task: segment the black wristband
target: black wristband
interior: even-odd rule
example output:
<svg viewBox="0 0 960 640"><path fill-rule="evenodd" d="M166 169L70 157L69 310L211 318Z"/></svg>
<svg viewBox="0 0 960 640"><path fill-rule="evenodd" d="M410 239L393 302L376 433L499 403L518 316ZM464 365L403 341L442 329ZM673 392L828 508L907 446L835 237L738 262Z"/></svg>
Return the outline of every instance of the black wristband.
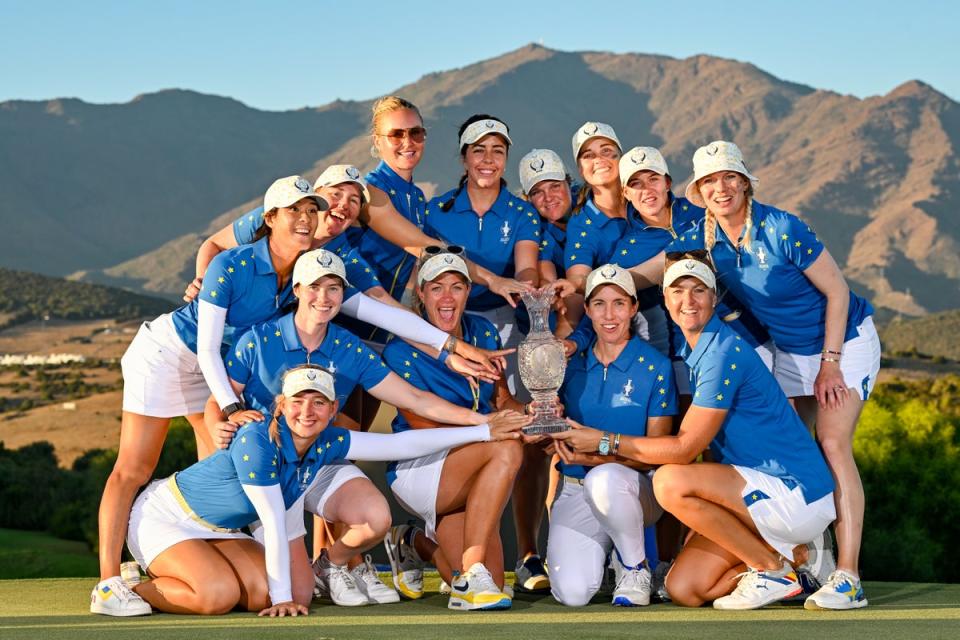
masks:
<svg viewBox="0 0 960 640"><path fill-rule="evenodd" d="M228 405L222 409L223 415L226 417L228 417L235 413L239 411L243 411L244 409L243 405L239 402L235 402L229 405Z"/></svg>

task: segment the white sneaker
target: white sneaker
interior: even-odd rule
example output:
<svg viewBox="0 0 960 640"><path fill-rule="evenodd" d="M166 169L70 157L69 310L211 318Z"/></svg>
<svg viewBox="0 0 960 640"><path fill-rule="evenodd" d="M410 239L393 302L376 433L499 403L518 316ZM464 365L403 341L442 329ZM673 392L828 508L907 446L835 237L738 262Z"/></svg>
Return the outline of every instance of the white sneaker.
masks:
<svg viewBox="0 0 960 640"><path fill-rule="evenodd" d="M612 605L617 606L646 606L650 604L651 584L651 572L643 565L638 569L625 567L614 552L613 564L616 576L616 585L613 591Z"/></svg>
<svg viewBox="0 0 960 640"><path fill-rule="evenodd" d="M120 576L114 576L98 583L92 591L90 609L90 613L122 617L149 615L153 612L150 605L128 587Z"/></svg>
<svg viewBox="0 0 960 640"><path fill-rule="evenodd" d="M327 595L336 604L340 606L360 606L370 604L367 596L357 585L350 571L346 565L337 565L330 562L325 549L313 564L315 579L315 592Z"/></svg>
<svg viewBox="0 0 960 640"><path fill-rule="evenodd" d="M451 587L451 592L448 604L448 609L459 610L492 610L509 609L512 605L512 600L508 597L498 588L491 575L484 565L478 562L472 565L468 570L457 577Z"/></svg>
<svg viewBox="0 0 960 640"><path fill-rule="evenodd" d="M445 580L441 579L438 590L441 595L449 595L451 592L451 588L449 584Z"/></svg>
<svg viewBox="0 0 960 640"><path fill-rule="evenodd" d="M833 542L829 529L825 529L817 538L807 544L808 556L807 561L797 567L798 576L802 585L811 593L816 591L826 584L837 568L833 550Z"/></svg>
<svg viewBox="0 0 960 640"><path fill-rule="evenodd" d="M384 539L384 545L390 562L394 586L399 593L409 599L420 599L423 594L423 573L424 563L420 558L412 543L414 537L418 532L420 528L406 524L391 527ZM407 544L408 530L411 544Z"/></svg>
<svg viewBox="0 0 960 640"><path fill-rule="evenodd" d="M810 610L828 609L833 610L842 610L866 607L868 602L865 596L859 579L842 570L835 570L817 592L808 597L804 604L804 608Z"/></svg>
<svg viewBox="0 0 960 640"><path fill-rule="evenodd" d="M400 595L381 581L371 561L371 555L366 555L363 562L352 570L352 576L356 585L367 597L370 604L383 604L400 602Z"/></svg>
<svg viewBox="0 0 960 640"><path fill-rule="evenodd" d="M784 576L778 576L776 572L757 571L751 568L747 572L740 574L740 580L734 591L729 595L716 599L713 604L714 609L733 610L743 610L759 608L780 600L792 597L803 591L794 570L787 565L783 565L785 569L789 569Z"/></svg>

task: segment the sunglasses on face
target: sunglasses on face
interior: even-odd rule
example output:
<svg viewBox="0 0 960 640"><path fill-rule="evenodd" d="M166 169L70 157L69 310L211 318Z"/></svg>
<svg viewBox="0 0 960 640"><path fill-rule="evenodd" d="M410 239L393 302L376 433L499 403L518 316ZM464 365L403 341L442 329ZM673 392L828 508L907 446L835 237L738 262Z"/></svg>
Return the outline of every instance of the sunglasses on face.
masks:
<svg viewBox="0 0 960 640"><path fill-rule="evenodd" d="M409 138L413 143L423 143L426 137L426 129L422 126L418 126L407 129L392 129L378 135L386 137L393 146L399 146L405 138Z"/></svg>

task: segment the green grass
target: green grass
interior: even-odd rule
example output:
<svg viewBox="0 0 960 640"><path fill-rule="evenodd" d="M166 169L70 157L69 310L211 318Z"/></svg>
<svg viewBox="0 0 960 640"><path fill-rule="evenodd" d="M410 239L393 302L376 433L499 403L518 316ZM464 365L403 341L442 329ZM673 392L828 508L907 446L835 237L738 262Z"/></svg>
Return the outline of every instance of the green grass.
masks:
<svg viewBox="0 0 960 640"><path fill-rule="evenodd" d="M84 543L59 539L43 533L0 528L0 579L40 578L50 576L70 577L95 576L99 573L97 557ZM0 605L0 612L7 607Z"/></svg>
<svg viewBox="0 0 960 640"><path fill-rule="evenodd" d="M776 605L759 611L723 612L707 608L692 610L659 604L641 609L617 609L600 600L584 608L565 608L548 597L518 596L511 611L484 613L453 612L446 609L446 598L432 591L419 601L355 609L315 603L310 616L291 619L261 619L252 614L237 613L214 617L179 616L162 614L141 618L118 619L90 615L87 611L91 579L0 581L0 636L6 640L29 638L82 640L88 638L202 638L208 640L254 637L265 640L292 638L299 640L368 638L425 640L431 638L450 638L584 640L595 638L675 638L698 637L716 640L752 638L825 637L888 638L957 638L960 627L960 585L897 583L865 583L871 606L862 610L843 612L806 612L799 603ZM436 577L427 581L427 590L436 589Z"/></svg>

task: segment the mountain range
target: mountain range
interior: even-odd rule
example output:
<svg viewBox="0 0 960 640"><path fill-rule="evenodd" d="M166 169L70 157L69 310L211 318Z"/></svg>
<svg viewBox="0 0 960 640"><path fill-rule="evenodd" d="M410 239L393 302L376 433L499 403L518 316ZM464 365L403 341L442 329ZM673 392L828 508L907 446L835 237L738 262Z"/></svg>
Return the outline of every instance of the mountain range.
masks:
<svg viewBox="0 0 960 640"><path fill-rule="evenodd" d="M960 110L957 103L926 84L911 80L885 95L860 99L781 80L748 63L702 55L681 59L653 55L558 51L532 45L462 68L432 73L393 91L420 105L430 137L416 179L430 193L453 186L460 175L456 134L460 122L475 112L493 113L509 123L514 144L506 178L517 189L517 160L532 147L553 148L569 163L571 133L587 119L611 123L626 147L642 144L660 147L669 163L678 194L690 176L693 150L714 139L732 139L743 149L749 169L761 179L756 199L795 212L810 222L840 264L854 289L867 295L877 307L915 316L960 306L960 162ZM204 235L258 204L267 186L276 177L297 173L313 178L329 163L350 162L367 171L377 163L369 154L369 101L337 101L320 107L281 112L258 111L231 99L176 89L136 97L127 104L93 105L74 99L0 102L0 221L14 240L0 258L0 266L37 271L177 297L193 273L193 255Z"/></svg>

